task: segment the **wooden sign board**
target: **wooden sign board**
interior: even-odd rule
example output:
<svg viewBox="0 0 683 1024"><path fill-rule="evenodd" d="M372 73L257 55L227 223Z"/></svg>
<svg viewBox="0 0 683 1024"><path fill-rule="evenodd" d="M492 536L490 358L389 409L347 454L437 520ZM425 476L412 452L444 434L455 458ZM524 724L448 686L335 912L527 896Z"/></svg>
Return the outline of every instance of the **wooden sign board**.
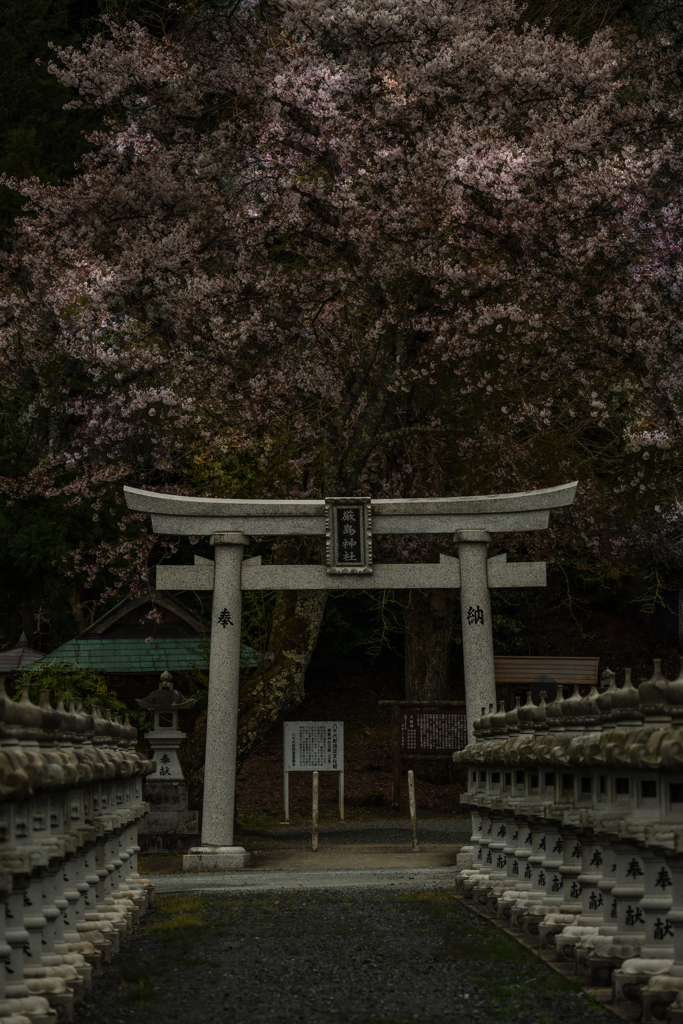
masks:
<svg viewBox="0 0 683 1024"><path fill-rule="evenodd" d="M400 751L401 755L414 757L423 755L449 756L455 751L467 745L467 727L465 711L453 711L445 709L421 710L414 708L401 708Z"/></svg>
<svg viewBox="0 0 683 1024"><path fill-rule="evenodd" d="M289 823L289 772L301 772L337 771L338 776L340 822L344 820L344 722L325 722L307 721L309 722L285 722L283 728L284 746L284 821ZM314 785L318 776L314 776Z"/></svg>
<svg viewBox="0 0 683 1024"><path fill-rule="evenodd" d="M284 722L284 771L344 771L344 722Z"/></svg>
<svg viewBox="0 0 683 1024"><path fill-rule="evenodd" d="M463 749L467 744L467 722L465 702L452 701L430 702L380 701L380 705L389 705L392 710L392 807L400 811L401 791L401 762L416 760L441 760L449 762L455 750Z"/></svg>

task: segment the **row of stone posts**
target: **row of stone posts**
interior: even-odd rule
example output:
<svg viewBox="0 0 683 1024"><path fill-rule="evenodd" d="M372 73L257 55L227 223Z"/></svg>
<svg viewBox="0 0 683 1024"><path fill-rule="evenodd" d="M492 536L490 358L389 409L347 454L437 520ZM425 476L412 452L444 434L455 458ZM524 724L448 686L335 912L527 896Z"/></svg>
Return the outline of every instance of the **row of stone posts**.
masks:
<svg viewBox="0 0 683 1024"><path fill-rule="evenodd" d="M604 673L602 693L595 687L582 698L577 689L565 700L561 686L552 704L528 702L511 710L489 708L475 724L475 740L452 758L468 769L468 792L460 797L472 814L472 840L460 855L456 891L509 928L521 930L530 944L539 946L573 969L585 985L612 988L612 1000L639 1003L644 1024L683 1024L683 672L674 682L664 679L657 659L653 676L636 688L627 669L623 686L617 688L614 673Z"/></svg>
<svg viewBox="0 0 683 1024"><path fill-rule="evenodd" d="M135 752L136 728L104 715L95 707L90 715L73 706L52 708L44 690L39 707L31 702L26 687L19 702L9 700L0 681L0 888L5 911L0 917L0 1020L9 1024L38 1024L72 1020L74 999L92 985L92 977L117 949L123 936L130 931L153 896L153 889L137 872L137 823L149 808L142 800L143 780L156 766Z"/></svg>

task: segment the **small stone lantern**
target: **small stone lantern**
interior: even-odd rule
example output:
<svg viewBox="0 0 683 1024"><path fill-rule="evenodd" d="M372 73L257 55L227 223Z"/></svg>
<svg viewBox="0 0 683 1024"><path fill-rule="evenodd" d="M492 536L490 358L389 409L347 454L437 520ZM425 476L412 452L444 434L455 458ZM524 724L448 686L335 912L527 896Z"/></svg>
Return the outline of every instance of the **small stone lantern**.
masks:
<svg viewBox="0 0 683 1024"><path fill-rule="evenodd" d="M153 691L144 699L135 699L139 707L154 711L154 728L145 734L153 749L152 757L157 763L157 771L146 778L144 798L150 802L150 812L140 825L140 843L143 850L182 850L198 836L198 811L188 811L187 789L177 751L186 734L178 729L178 712L192 707L196 703L172 687L172 674L165 670L160 677L160 688Z"/></svg>
<svg viewBox="0 0 683 1024"><path fill-rule="evenodd" d="M137 704L142 708L154 711L154 729L145 734L153 748L152 756L157 762L157 771L148 777L148 781L162 781L183 782L184 778L177 753L179 747L186 734L178 729L178 711L189 709L197 702L193 699L187 699L178 691L172 688L172 674L165 670L160 677L160 688L151 692L144 700L136 699Z"/></svg>

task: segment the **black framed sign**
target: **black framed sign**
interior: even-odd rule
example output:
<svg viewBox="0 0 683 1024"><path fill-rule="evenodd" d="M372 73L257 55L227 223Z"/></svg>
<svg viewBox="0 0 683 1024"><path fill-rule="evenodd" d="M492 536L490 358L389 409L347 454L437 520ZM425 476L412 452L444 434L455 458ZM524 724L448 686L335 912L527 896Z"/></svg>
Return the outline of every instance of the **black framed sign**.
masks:
<svg viewBox="0 0 683 1024"><path fill-rule="evenodd" d="M363 497L359 498L341 498L325 498L326 547L327 551L327 571L331 574L372 574L372 544L371 499Z"/></svg>

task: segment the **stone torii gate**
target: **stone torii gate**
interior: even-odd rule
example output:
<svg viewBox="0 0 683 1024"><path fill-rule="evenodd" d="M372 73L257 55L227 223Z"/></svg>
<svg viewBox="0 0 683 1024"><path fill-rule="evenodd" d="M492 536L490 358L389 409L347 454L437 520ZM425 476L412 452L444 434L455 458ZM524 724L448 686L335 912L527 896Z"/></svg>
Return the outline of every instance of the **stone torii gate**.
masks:
<svg viewBox="0 0 683 1024"><path fill-rule="evenodd" d="M246 866L250 854L233 844L242 590L455 589L460 589L468 735L471 739L473 720L496 699L490 599L490 588L546 586L546 563L508 563L505 554L488 559L487 546L492 534L543 529L548 527L550 510L573 503L577 482L543 490L499 495L420 499L378 499L346 497L311 500L252 500L185 497L124 487L125 500L132 511L151 513L153 531L158 534L209 535L214 549L214 561L196 556L194 566L158 566L156 589L213 591L202 835L202 844L183 858L184 870L228 870ZM372 539L375 534L455 534L459 557L441 555L439 564L372 564ZM251 536L317 535L326 537L326 565L261 565L261 556L243 559L243 549Z"/></svg>

